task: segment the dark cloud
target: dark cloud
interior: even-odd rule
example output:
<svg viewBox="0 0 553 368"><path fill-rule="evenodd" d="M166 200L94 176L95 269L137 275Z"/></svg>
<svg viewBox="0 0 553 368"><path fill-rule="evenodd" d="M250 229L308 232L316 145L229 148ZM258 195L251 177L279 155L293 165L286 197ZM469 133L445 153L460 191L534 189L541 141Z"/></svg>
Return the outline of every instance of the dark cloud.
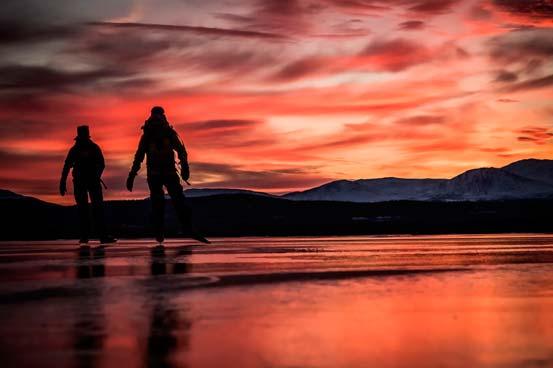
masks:
<svg viewBox="0 0 553 368"><path fill-rule="evenodd" d="M331 6L350 11L362 12L367 11L376 11L385 10L390 7L381 0L325 0Z"/></svg>
<svg viewBox="0 0 553 368"><path fill-rule="evenodd" d="M254 73L262 68L275 63L275 56L269 52L261 52L253 46L248 44L244 47L237 47L233 44L222 40L211 40L208 47L203 39L199 38L188 32L176 32L170 31L148 32L125 27L93 27L93 32L90 32L66 51L72 54L80 54L103 65L123 66L142 80L142 76L151 72L155 73L162 69L184 71L205 71L224 74L225 78L235 78ZM133 81L130 85L138 87L139 81Z"/></svg>
<svg viewBox="0 0 553 368"><path fill-rule="evenodd" d="M312 15L320 11L322 7L312 6L299 0L258 0L254 12L250 15L255 21L247 26L257 29L295 34L299 32L303 33L311 29L312 25Z"/></svg>
<svg viewBox="0 0 553 368"><path fill-rule="evenodd" d="M190 45L191 41L187 39L178 38L170 35L153 35L147 32L133 30L133 29L121 27L93 27L89 32L67 48L65 51L71 54L79 53L99 59L104 63L122 64L147 67L150 62L161 56L165 56L165 52L175 49L177 50Z"/></svg>
<svg viewBox="0 0 553 368"><path fill-rule="evenodd" d="M333 138L315 145L305 147L302 149L309 150L315 150L313 151L331 149L350 148L355 146L360 145L366 144L374 142L378 142L382 140L382 135L375 135L368 133L364 134L352 135L348 137L340 138Z"/></svg>
<svg viewBox="0 0 553 368"><path fill-rule="evenodd" d="M456 48L455 46L455 52L457 57L461 59L465 59L470 57L471 56L469 52L462 48L457 46Z"/></svg>
<svg viewBox="0 0 553 368"><path fill-rule="evenodd" d="M179 124L177 128L183 131L186 137L190 137L196 142L206 140L206 143L212 141L214 137L218 137L215 143L219 146L237 145L244 145L251 144L249 135L254 129L262 124L262 121L250 120L228 120L222 119L220 120L210 120Z"/></svg>
<svg viewBox="0 0 553 368"><path fill-rule="evenodd" d="M257 0L254 10L246 15L240 14L219 13L216 17L238 25L242 28L265 32L293 35L301 34L306 35L312 34L312 30L318 30L317 34L334 37L343 36L356 36L365 35L369 32L364 26L360 28L357 24L347 21L337 26L333 26L327 31L320 32L321 22L317 22L318 16L329 10L352 15L366 15L377 14L382 11L388 11L395 8L423 16L429 16L443 14L451 11L452 7L462 0L326 0L319 2L312 2L296 0ZM353 26L354 30L348 29Z"/></svg>
<svg viewBox="0 0 553 368"><path fill-rule="evenodd" d="M86 0L58 0L54 1L32 0L6 0L2 2L2 12L0 12L0 24L12 23L15 18L19 24L46 25L71 25L93 20L110 19L126 16L130 13L134 4L134 0L96 0L92 1Z"/></svg>
<svg viewBox="0 0 553 368"><path fill-rule="evenodd" d="M401 23L398 25L399 29L404 30L421 30L425 28L426 26L425 22L418 20L409 20L411 21L406 21Z"/></svg>
<svg viewBox="0 0 553 368"><path fill-rule="evenodd" d="M431 115L418 115L420 116L415 116L403 118L395 121L395 124L407 125L418 126L432 125L437 124L442 124L446 122L445 116Z"/></svg>
<svg viewBox="0 0 553 368"><path fill-rule="evenodd" d="M517 31L513 31L493 38L490 42L490 55L492 59L500 63L507 64L518 62L522 62L526 63L535 60L551 60L553 56L553 29L533 29Z"/></svg>
<svg viewBox="0 0 553 368"><path fill-rule="evenodd" d="M511 92L522 91L536 89L544 88L553 86L553 74L548 76L527 80L517 83L505 88L506 91Z"/></svg>
<svg viewBox="0 0 553 368"><path fill-rule="evenodd" d="M37 25L18 23L12 22L0 23L0 45L4 46L21 43L29 43L51 41L69 38L79 34L82 29L80 26L59 26Z"/></svg>
<svg viewBox="0 0 553 368"><path fill-rule="evenodd" d="M321 58L310 57L293 62L288 64L283 67L276 73L271 77L272 80L281 81L285 81L298 79L314 73L326 65Z"/></svg>
<svg viewBox="0 0 553 368"><path fill-rule="evenodd" d="M49 95L48 97L42 93L37 93L22 91L11 91L7 93L0 94L0 110L5 114L18 114L22 112L31 111L44 114L49 114L59 108L55 102L53 102ZM20 120L19 116L16 120Z"/></svg>
<svg viewBox="0 0 553 368"><path fill-rule="evenodd" d="M216 130L237 129L249 129L260 124L260 121L252 120L231 120L221 119L219 120L211 120L195 122L186 124L186 128L189 130L200 131L200 132Z"/></svg>
<svg viewBox="0 0 553 368"><path fill-rule="evenodd" d="M360 55L373 58L373 62L382 69L388 71L400 71L408 68L428 61L430 57L428 50L422 45L406 39L398 39L388 40L376 40L367 45Z"/></svg>
<svg viewBox="0 0 553 368"><path fill-rule="evenodd" d="M236 148L271 147L276 141L275 137L265 133L262 129L264 124L263 120L235 119L218 119L211 120L183 123L175 125L185 142L189 139L196 146L203 146L231 149Z"/></svg>
<svg viewBox="0 0 553 368"><path fill-rule="evenodd" d="M411 41L404 39L393 39L395 40L379 41L375 41L369 44L363 51L363 55L395 54L407 53L417 51L421 46Z"/></svg>
<svg viewBox="0 0 553 368"><path fill-rule="evenodd" d="M183 32L189 32L201 35L209 36L228 37L233 37L256 38L278 40L284 40L288 38L280 34L239 29L227 29L211 27L192 26L182 25L153 24L139 23L126 23L104 22L90 22L89 25L94 26L118 28L136 29L148 31L160 31Z"/></svg>
<svg viewBox="0 0 553 368"><path fill-rule="evenodd" d="M518 80L518 75L515 73L504 70L502 70L497 73L497 75L495 79L496 82L508 83L515 82Z"/></svg>
<svg viewBox="0 0 553 368"><path fill-rule="evenodd" d="M536 144L542 145L550 142L553 138L553 132L551 132L549 128L533 126L529 126L517 132L521 135L516 138L520 141L532 142Z"/></svg>
<svg viewBox="0 0 553 368"><path fill-rule="evenodd" d="M67 126L62 122L58 121L59 122L32 120L24 120L10 119L8 120L4 119L0 121L0 142L24 139L38 138L65 131Z"/></svg>
<svg viewBox="0 0 553 368"><path fill-rule="evenodd" d="M452 6L459 2L459 0L406 0L402 2L408 4L409 4L409 10L421 13L430 14L439 14L446 13L450 11Z"/></svg>
<svg viewBox="0 0 553 368"><path fill-rule="evenodd" d="M546 18L548 19L553 18L553 3L549 0L493 0L493 4L494 4L500 9L512 13L516 15L520 15L525 16L531 18Z"/></svg>
<svg viewBox="0 0 553 368"><path fill-rule="evenodd" d="M552 65L553 57L553 29L537 28L528 30L514 31L492 38L488 44L490 48L489 53L492 60L502 68L508 68L509 72L504 70L495 76L495 81L513 83L523 79L525 80L504 88L507 91L514 91L526 89L540 88L551 85L550 76L543 76L544 72Z"/></svg>
<svg viewBox="0 0 553 368"><path fill-rule="evenodd" d="M200 186L204 187L219 188L223 187L242 188L264 190L286 190L291 188L308 187L314 186L330 180L328 177L320 176L315 168L287 169L280 169L259 171L247 170L240 168L242 167L226 164L198 162L191 164L191 171L194 176L195 180L201 182Z"/></svg>
<svg viewBox="0 0 553 368"><path fill-rule="evenodd" d="M103 80L116 78L131 77L130 72L122 68L111 69L109 68L96 69L89 71L83 71L73 72L60 70L48 67L40 66L6 65L0 67L0 88L7 90L33 90L56 91L78 87L85 86L89 84L95 84Z"/></svg>
<svg viewBox="0 0 553 368"><path fill-rule="evenodd" d="M358 11L377 11L391 8L392 7L402 7L409 11L429 15L436 15L446 13L451 11L452 6L460 2L460 0L328 0L326 1L336 7Z"/></svg>

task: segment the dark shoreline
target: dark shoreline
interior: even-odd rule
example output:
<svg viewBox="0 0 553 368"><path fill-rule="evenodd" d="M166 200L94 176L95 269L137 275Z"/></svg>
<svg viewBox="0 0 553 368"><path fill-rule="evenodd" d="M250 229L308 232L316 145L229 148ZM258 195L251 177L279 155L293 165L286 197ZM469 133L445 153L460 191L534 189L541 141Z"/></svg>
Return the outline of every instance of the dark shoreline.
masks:
<svg viewBox="0 0 553 368"><path fill-rule="evenodd" d="M227 237L250 236L316 236L428 234L543 233L553 233L553 223L550 219L553 199L543 199L467 202L437 202L403 201L364 203L317 201L297 201L251 195L235 194L192 198L187 199L199 228L208 236ZM63 206L45 202L32 198L18 199L2 199L0 204L4 217L1 223L0 240L32 240L71 239L77 237L78 223L76 208L72 206ZM142 238L151 236L149 199L124 201L107 201L105 208L106 216L114 235L123 238ZM167 203L166 209L167 237L182 237L171 204Z"/></svg>

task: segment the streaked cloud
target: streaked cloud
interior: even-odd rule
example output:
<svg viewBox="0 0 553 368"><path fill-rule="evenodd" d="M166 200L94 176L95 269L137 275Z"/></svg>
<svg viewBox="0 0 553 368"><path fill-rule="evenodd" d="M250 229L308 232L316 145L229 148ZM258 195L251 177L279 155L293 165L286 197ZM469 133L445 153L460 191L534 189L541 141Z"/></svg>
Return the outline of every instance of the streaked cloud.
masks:
<svg viewBox="0 0 553 368"><path fill-rule="evenodd" d="M523 157L550 158L545 147L551 143L551 116L553 96L553 62L551 6L545 1L461 0L212 0L54 1L25 0L7 2L0 17L0 187L51 200L70 202L72 198L56 196L59 171L78 124L89 123L93 138L102 146L108 165L104 176L109 187L108 198L141 198L147 195L147 185L141 176L132 195L123 186L145 120L152 105L162 105L187 146L192 166L192 184L204 187L239 187L278 193L302 189L334 179L388 176L447 177L477 166L499 166Z"/></svg>

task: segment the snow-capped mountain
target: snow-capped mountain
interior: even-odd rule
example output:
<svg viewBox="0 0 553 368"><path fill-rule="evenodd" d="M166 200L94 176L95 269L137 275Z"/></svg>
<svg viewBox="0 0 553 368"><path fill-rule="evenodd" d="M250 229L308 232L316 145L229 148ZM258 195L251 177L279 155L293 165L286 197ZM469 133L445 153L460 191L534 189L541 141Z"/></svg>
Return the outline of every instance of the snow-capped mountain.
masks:
<svg viewBox="0 0 553 368"><path fill-rule="evenodd" d="M538 181L517 175L503 169L493 168L481 168L467 171L447 181L443 195L445 199L454 200L485 200L498 199L521 198L539 198L553 195L553 185L548 184Z"/></svg>
<svg viewBox="0 0 553 368"><path fill-rule="evenodd" d="M409 179L393 178L389 178L350 180L340 180L328 183L321 186L300 192L295 192L284 195L284 198L296 200L325 200L358 202L376 202L402 199L409 200L434 200L438 196L443 185L447 183L447 179Z"/></svg>
<svg viewBox="0 0 553 368"><path fill-rule="evenodd" d="M406 179L392 178L349 180L340 180L328 183L305 191L289 193L284 198L295 200L312 200L366 202L375 202L397 200L418 200L422 201L435 200L443 201L520 199L553 197L553 160L539 160L530 159L515 162L502 168L484 168L469 170L451 179Z"/></svg>
<svg viewBox="0 0 553 368"><path fill-rule="evenodd" d="M553 185L553 160L524 159L510 164L502 168L504 170L517 175L530 179Z"/></svg>

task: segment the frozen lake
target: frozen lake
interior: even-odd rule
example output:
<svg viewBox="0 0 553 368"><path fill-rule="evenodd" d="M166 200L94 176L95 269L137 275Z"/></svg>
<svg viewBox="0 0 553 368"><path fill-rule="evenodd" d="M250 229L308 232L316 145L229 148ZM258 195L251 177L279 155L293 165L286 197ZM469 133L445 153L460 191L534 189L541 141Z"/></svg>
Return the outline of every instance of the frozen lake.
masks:
<svg viewBox="0 0 553 368"><path fill-rule="evenodd" d="M552 367L553 361L553 235L503 235L471 235L383 237L244 238L214 239L213 245L204 246L185 240L169 240L164 248L154 247L151 241L127 240L105 248L91 242L90 247L79 248L74 241L0 242L0 354L3 367L371 367Z"/></svg>

